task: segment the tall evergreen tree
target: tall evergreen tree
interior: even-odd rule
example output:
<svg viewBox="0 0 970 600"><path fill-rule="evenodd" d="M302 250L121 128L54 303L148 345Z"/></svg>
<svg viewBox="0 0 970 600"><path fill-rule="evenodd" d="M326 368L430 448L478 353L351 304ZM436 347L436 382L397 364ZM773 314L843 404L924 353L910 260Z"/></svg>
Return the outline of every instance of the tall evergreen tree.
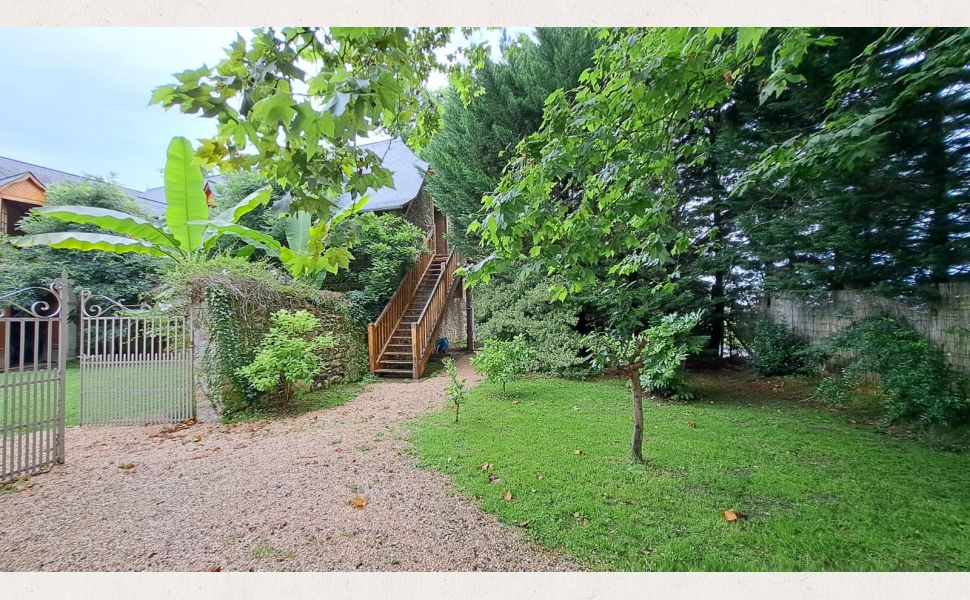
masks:
<svg viewBox="0 0 970 600"><path fill-rule="evenodd" d="M570 90L577 84L580 74L590 65L597 42L592 31L579 28L537 28L534 40L525 36L514 42L503 40L504 61L486 64L475 76L476 82L485 92L466 106L452 90L444 98L442 126L425 151L424 157L432 166L427 188L440 208L454 223L453 242L469 256L479 253L477 238L468 240L465 231L481 210L481 198L495 189L502 172L517 143L541 126L545 99L556 89Z"/></svg>

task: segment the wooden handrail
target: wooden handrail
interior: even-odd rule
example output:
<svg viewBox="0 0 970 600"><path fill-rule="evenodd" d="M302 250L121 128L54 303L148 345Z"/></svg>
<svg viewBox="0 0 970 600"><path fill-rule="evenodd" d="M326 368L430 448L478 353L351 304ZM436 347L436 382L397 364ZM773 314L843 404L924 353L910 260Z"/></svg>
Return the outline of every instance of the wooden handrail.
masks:
<svg viewBox="0 0 970 600"><path fill-rule="evenodd" d="M423 307L417 321L411 325L412 357L412 376L416 379L421 377L434 346L433 337L443 320L445 314L458 261L458 256L453 250L448 256L436 280L431 294Z"/></svg>
<svg viewBox="0 0 970 600"><path fill-rule="evenodd" d="M394 332L400 323L422 279L430 266L435 251L436 235L435 224L431 224L424 240L421 253L415 265L406 272L394 294L375 321L368 325L368 340L369 370L373 374L378 367L378 361L380 356L386 349Z"/></svg>

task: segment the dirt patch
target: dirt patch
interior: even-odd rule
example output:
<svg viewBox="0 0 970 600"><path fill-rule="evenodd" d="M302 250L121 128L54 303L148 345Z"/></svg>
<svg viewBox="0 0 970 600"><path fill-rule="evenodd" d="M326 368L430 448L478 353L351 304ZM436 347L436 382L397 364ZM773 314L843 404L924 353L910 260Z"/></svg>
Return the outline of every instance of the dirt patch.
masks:
<svg viewBox="0 0 970 600"><path fill-rule="evenodd" d="M405 422L443 406L445 378L440 376L413 382L382 381L368 386L358 397L339 407L282 420L230 425L202 423L184 427L89 427L68 429L66 464L29 480L32 485L0 496L0 570L17 570L367 570L439 571L444 570L577 570L572 560L534 544L523 531L505 526L454 491L443 475L418 468L406 440ZM458 367L469 380L476 379L464 359Z"/></svg>

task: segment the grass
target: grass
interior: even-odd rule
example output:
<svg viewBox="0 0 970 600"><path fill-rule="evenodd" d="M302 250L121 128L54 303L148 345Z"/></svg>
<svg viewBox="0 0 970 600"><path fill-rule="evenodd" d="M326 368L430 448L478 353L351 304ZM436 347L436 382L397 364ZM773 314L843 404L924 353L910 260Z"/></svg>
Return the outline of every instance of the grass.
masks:
<svg viewBox="0 0 970 600"><path fill-rule="evenodd" d="M87 389L93 394L111 394L113 389L126 389L132 398L137 398L144 405L150 403L153 397L152 385L171 385L184 375L180 368L172 369L170 373L159 375L161 366L143 367L129 365L120 367L108 368L101 367L92 371ZM67 365L65 380L65 426L76 426L80 424L80 407L81 379L80 368L77 362L72 362ZM153 413L151 409L139 407L137 402L132 402L132 416ZM17 378L18 374L0 374L0 382L5 377ZM2 400L0 400L0 415L4 414ZM147 382L141 384L143 389L135 389L139 382Z"/></svg>
<svg viewBox="0 0 970 600"><path fill-rule="evenodd" d="M848 420L846 415L802 403L799 382L756 383L734 373L696 378L699 400L691 403L649 403L645 410L645 465L631 464L628 445L632 428L629 393L620 381L583 382L537 379L509 384L509 396L502 396L497 385L486 384L473 391L456 426L450 409L415 422L412 440L424 465L448 474L462 491L480 500L482 508L509 524L526 528L535 539L552 548L564 549L590 568L607 570L820 571L968 570L970 564L970 461L965 454L944 452L915 441L896 439ZM740 521L727 522L721 513L727 509L742 514Z"/></svg>

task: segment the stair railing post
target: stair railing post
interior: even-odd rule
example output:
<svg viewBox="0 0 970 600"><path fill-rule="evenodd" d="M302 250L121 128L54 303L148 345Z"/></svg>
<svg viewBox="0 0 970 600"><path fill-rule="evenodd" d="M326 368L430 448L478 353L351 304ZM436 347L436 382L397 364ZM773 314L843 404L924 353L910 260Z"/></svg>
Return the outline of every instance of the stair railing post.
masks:
<svg viewBox="0 0 970 600"><path fill-rule="evenodd" d="M374 323L368 323L368 346L369 370L371 374L375 373L377 366L377 341Z"/></svg>
<svg viewBox="0 0 970 600"><path fill-rule="evenodd" d="M419 368L420 361L419 352L419 344L417 332L417 324L411 324L410 326L412 345L412 373L413 379L417 379L420 377Z"/></svg>

